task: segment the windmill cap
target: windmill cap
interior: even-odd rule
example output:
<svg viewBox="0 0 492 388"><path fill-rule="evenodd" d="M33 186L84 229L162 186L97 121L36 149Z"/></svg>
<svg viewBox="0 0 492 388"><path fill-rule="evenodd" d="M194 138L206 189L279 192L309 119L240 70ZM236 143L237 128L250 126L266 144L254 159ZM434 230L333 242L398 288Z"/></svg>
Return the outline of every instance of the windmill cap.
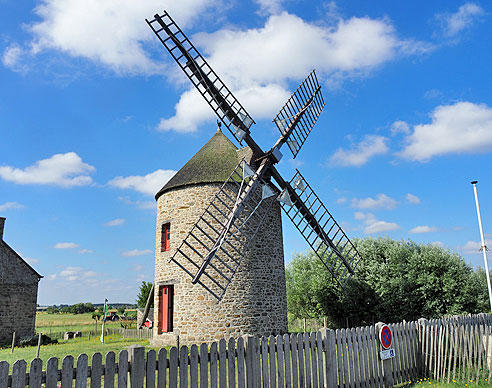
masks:
<svg viewBox="0 0 492 388"><path fill-rule="evenodd" d="M471 184L475 184L479 182L475 180L476 181L471 181Z"/></svg>
<svg viewBox="0 0 492 388"><path fill-rule="evenodd" d="M170 190L185 186L203 183L224 183L242 158L245 157L249 162L251 150L246 147L239 150L222 132L219 128L212 138L170 179L155 196L156 201L162 194Z"/></svg>

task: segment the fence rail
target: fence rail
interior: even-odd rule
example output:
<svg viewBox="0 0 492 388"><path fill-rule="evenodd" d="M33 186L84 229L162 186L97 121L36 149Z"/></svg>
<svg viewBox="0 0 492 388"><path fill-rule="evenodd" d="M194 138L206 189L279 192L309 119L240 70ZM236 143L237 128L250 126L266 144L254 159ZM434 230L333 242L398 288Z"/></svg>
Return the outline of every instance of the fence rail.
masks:
<svg viewBox="0 0 492 388"><path fill-rule="evenodd" d="M79 355L75 366L73 356L66 356L61 362L53 357L47 361L45 371L41 359L32 360L28 374L26 360L15 361L9 376L9 364L4 361L0 362L0 388L40 388L43 383L46 388L86 388L115 388L189 387L196 388L262 388L381 387L404 383L424 377L431 377L441 380L468 380L490 379L490 368L492 345L492 315L479 315L475 316L448 318L439 320L397 323L389 325L393 333L394 358L382 362L379 353L382 349L374 326L334 330L325 329L319 332L263 337L248 337L186 347L144 351L144 347L133 346L117 354L109 351L104 358L99 352L92 356L90 367L88 356L84 354Z"/></svg>

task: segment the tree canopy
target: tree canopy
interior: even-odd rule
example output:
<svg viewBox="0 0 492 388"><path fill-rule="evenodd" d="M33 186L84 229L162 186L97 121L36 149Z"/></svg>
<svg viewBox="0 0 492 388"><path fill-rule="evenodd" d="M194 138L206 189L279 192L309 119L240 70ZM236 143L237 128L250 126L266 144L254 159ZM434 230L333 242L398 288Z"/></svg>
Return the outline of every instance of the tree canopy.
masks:
<svg viewBox="0 0 492 388"><path fill-rule="evenodd" d="M297 255L286 268L288 310L295 318L327 317L333 326L344 326L348 318L351 326L370 324L380 321L391 322L406 320L415 320L421 317L432 318L457 314L485 312L489 310L485 271L480 269L474 271L459 255L439 246L420 244L410 241L395 241L388 238L372 239L368 238L353 241L363 258L356 269L356 273L349 281L344 291L340 292L335 285L331 276L322 263L312 251Z"/></svg>
<svg viewBox="0 0 492 388"><path fill-rule="evenodd" d="M141 308L145 308L148 297L154 283L150 282L142 281L142 283L140 286L139 294L137 296L137 307ZM151 306L152 308L153 306L153 300Z"/></svg>

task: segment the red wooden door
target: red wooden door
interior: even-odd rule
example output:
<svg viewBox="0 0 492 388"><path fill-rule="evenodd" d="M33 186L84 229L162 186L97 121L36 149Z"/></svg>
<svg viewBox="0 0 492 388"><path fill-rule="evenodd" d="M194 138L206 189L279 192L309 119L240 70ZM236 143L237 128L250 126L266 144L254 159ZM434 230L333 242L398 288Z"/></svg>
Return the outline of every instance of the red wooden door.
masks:
<svg viewBox="0 0 492 388"><path fill-rule="evenodd" d="M161 333L164 333L172 331L172 316L173 286L169 285L165 285L160 287L159 294L159 328Z"/></svg>

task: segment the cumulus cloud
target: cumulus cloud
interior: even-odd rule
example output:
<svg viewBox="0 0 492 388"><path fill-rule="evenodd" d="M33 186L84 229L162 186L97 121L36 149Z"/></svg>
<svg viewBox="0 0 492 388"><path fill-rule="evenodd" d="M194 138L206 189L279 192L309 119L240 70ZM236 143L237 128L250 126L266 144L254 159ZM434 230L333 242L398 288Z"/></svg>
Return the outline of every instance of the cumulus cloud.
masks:
<svg viewBox="0 0 492 388"><path fill-rule="evenodd" d="M108 184L112 186L124 189L131 189L145 194L154 195L163 187L176 172L173 170L164 170L160 169L143 176L130 176L126 177L118 176L109 181Z"/></svg>
<svg viewBox="0 0 492 388"><path fill-rule="evenodd" d="M78 244L71 242L59 242L61 243L56 243L54 246L55 249L71 249L78 248L79 246Z"/></svg>
<svg viewBox="0 0 492 388"><path fill-rule="evenodd" d="M12 43L5 49L3 53L1 58L3 65L9 68L14 71L19 72L24 72L28 70L28 66L23 62L23 58L26 54L24 50L16 43Z"/></svg>
<svg viewBox="0 0 492 388"><path fill-rule="evenodd" d="M122 254L122 256L127 257L132 257L145 255L153 253L153 250L147 249L142 250L134 249L135 250L124 251Z"/></svg>
<svg viewBox="0 0 492 388"><path fill-rule="evenodd" d="M112 227L122 225L124 222L125 224L125 219L118 218L120 219L115 219L108 222L104 224L105 226Z"/></svg>
<svg viewBox="0 0 492 388"><path fill-rule="evenodd" d="M390 129L392 135L395 135L399 133L407 134L410 133L410 129L409 124L404 121L395 121L392 125Z"/></svg>
<svg viewBox="0 0 492 388"><path fill-rule="evenodd" d="M337 199L336 202L336 203L341 204L343 204L347 202L347 198L345 197L341 197Z"/></svg>
<svg viewBox="0 0 492 388"><path fill-rule="evenodd" d="M84 248L84 249L79 250L79 253L84 254L88 254L93 253L93 250L87 249Z"/></svg>
<svg viewBox="0 0 492 388"><path fill-rule="evenodd" d="M218 1L204 0L187 0L176 2L165 0L141 0L137 2L113 0L82 2L78 0L42 0L33 11L41 20L26 27L32 33L32 40L21 47L13 45L4 52L4 62L11 63L9 67L13 67L21 55L32 55L49 50L56 50L74 57L81 57L102 65L118 73L133 74L153 74L162 72L162 64L151 57L147 46L157 44L156 38L145 22L145 18L152 19L156 11L167 9L182 26L189 26L197 17L210 9L220 9L222 3Z"/></svg>
<svg viewBox="0 0 492 388"><path fill-rule="evenodd" d="M417 226L413 228L408 232L411 234L418 234L436 232L438 228L424 225L422 226Z"/></svg>
<svg viewBox="0 0 492 388"><path fill-rule="evenodd" d="M366 163L374 156L387 153L389 149L386 143L388 139L386 137L373 135L366 135L361 142L357 144L353 144L351 148L346 150L340 148L330 157L330 163L337 166L351 166L360 167Z"/></svg>
<svg viewBox="0 0 492 388"><path fill-rule="evenodd" d="M469 102L458 102L454 104L439 106L431 113L432 122L428 124L421 124L414 126L413 132L405 137L406 146L398 155L406 159L423 162L430 160L434 156L457 153L483 153L492 151L492 108L484 104L476 104Z"/></svg>
<svg viewBox="0 0 492 388"><path fill-rule="evenodd" d="M4 211L10 209L16 209L23 208L25 207L21 204L16 202L6 202L0 205L0 211Z"/></svg>
<svg viewBox="0 0 492 388"><path fill-rule="evenodd" d="M464 30L471 27L479 18L481 16L485 14L484 10L481 7L474 3L469 2L459 7L458 11L454 13L450 13L442 14L437 15L437 19L441 22L441 25L444 36L449 37L449 38L454 37Z"/></svg>
<svg viewBox="0 0 492 388"><path fill-rule="evenodd" d="M273 14L278 13L282 10L282 6L283 0L255 0L255 4L256 3L260 6L260 11L263 15L263 13Z"/></svg>
<svg viewBox="0 0 492 388"><path fill-rule="evenodd" d="M81 158L74 152L69 152L64 154L56 154L46 159L39 160L35 164L22 169L9 166L0 166L0 177L7 181L13 182L19 184L43 184L54 185L67 188L69 187L89 185L94 181L88 174L95 171L94 167L83 162Z"/></svg>
<svg viewBox="0 0 492 388"><path fill-rule="evenodd" d="M62 270L58 275L54 274L53 279L58 278L58 279L72 281L87 280L87 278L91 278L95 277L99 274L95 271L87 270L78 266L69 266Z"/></svg>
<svg viewBox="0 0 492 388"><path fill-rule="evenodd" d="M36 258L31 258L27 257L23 259L28 263L28 264L33 265L38 263L40 261Z"/></svg>
<svg viewBox="0 0 492 388"><path fill-rule="evenodd" d="M457 247L457 251L458 250L466 254L477 254L481 253L481 242L479 241L467 241L466 244ZM488 247L492 247L492 240L490 239L485 239L485 245Z"/></svg>
<svg viewBox="0 0 492 388"><path fill-rule="evenodd" d="M354 215L354 219L362 221L365 225L364 232L366 234L372 234L384 232L399 229L400 227L398 224L390 222L379 220L371 213L356 212Z"/></svg>
<svg viewBox="0 0 492 388"><path fill-rule="evenodd" d="M407 201L412 204L419 204L421 202L419 197L410 193L407 193L405 198L406 198Z"/></svg>
<svg viewBox="0 0 492 388"><path fill-rule="evenodd" d="M322 26L317 23L310 23L292 14L284 12L269 17L262 28L246 29L223 29L211 34L204 33L196 34L192 39L206 56L207 60L250 113L256 118L272 118L290 95L287 85L288 81L300 81L315 67L320 77L332 83L348 77L364 76L382 64L399 56L412 55L431 49L420 42L400 40L392 24L386 19L359 18L355 17L345 20L339 19L338 24L330 26ZM199 95L189 90L184 92L175 108L176 112L173 117L162 119L158 129L185 132L194 131L202 122L212 117L210 110L203 103L198 103ZM277 2L264 0L265 5L274 6Z"/></svg>
<svg viewBox="0 0 492 388"><path fill-rule="evenodd" d="M131 200L127 197L118 197L118 199L129 205L135 206L140 209L155 209L156 205L156 201L138 201L140 200L134 201Z"/></svg>
<svg viewBox="0 0 492 388"><path fill-rule="evenodd" d="M354 198L351 201L351 207L355 208L364 209L376 209L380 208L389 209L394 209L398 202L394 199L382 193L380 193L374 198L369 197L360 199Z"/></svg>

